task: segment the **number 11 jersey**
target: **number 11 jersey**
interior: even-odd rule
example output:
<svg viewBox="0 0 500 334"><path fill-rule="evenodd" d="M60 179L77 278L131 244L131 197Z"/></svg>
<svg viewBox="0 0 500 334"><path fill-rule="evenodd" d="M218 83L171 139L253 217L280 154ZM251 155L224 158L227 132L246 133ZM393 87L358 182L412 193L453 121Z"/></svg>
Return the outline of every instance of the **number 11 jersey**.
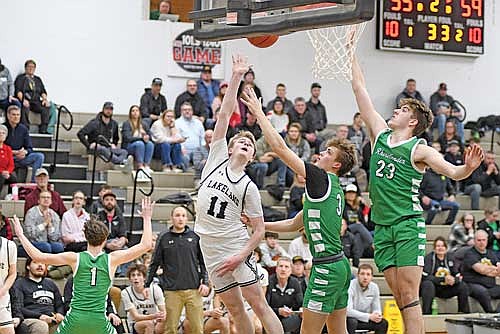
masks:
<svg viewBox="0 0 500 334"><path fill-rule="evenodd" d="M248 233L241 221L241 214L245 213L249 218L263 217L260 194L257 187L244 172L238 175L231 171L229 164L228 146L224 138L212 143L209 155L201 176L201 181L198 193L195 228L195 232L201 236L235 239L249 239Z"/></svg>

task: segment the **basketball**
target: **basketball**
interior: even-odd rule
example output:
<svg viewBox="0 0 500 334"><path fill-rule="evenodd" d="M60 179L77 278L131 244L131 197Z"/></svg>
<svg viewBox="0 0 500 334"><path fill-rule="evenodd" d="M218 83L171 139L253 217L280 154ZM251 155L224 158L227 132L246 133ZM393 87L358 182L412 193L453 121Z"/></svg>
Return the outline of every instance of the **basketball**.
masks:
<svg viewBox="0 0 500 334"><path fill-rule="evenodd" d="M247 38L250 43L255 46L259 48L266 48L271 46L276 43L276 42L279 38L279 36L277 35L267 35L265 36L251 37Z"/></svg>

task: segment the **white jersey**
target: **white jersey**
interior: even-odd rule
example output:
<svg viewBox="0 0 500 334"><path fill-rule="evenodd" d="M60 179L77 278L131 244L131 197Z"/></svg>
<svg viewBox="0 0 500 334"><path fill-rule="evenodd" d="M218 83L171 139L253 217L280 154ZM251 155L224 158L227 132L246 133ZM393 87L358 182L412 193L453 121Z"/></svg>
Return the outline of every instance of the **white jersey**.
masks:
<svg viewBox="0 0 500 334"><path fill-rule="evenodd" d="M3 237L0 237L0 287L3 287L4 283L8 276L9 272L9 265L17 263L17 249L15 243Z"/></svg>
<svg viewBox="0 0 500 334"><path fill-rule="evenodd" d="M201 236L208 236L235 239L248 239L249 237L245 227L241 221L241 214L245 213L249 218L263 217L260 194L256 186L244 172L238 175L234 174L228 165L229 159L227 144L224 138L212 143L206 164L202 172L196 211L197 215L194 231Z"/></svg>
<svg viewBox="0 0 500 334"><path fill-rule="evenodd" d="M165 300L161 289L157 284L152 284L149 299L145 299L143 294L139 294L133 290L132 286L130 286L125 289L121 291L121 299L123 303L124 310L127 311L127 322L132 329L135 322L131 315L129 311L130 309L135 308L139 314L144 315L156 314L159 310L157 305L165 305Z"/></svg>

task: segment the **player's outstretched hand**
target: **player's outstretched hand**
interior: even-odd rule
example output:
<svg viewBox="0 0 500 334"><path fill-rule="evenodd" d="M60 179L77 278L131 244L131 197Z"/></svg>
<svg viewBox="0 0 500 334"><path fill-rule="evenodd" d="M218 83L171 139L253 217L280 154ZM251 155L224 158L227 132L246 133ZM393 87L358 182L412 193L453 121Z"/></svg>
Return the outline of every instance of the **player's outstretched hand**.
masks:
<svg viewBox="0 0 500 334"><path fill-rule="evenodd" d="M480 145L474 143L466 149L464 154L464 158L465 164L469 170L473 171L478 168L484 159L484 154L483 150Z"/></svg>
<svg viewBox="0 0 500 334"><path fill-rule="evenodd" d="M230 272L234 271L243 260L240 255L235 255L226 259L223 263L216 271L218 276L221 277L225 275Z"/></svg>
<svg viewBox="0 0 500 334"><path fill-rule="evenodd" d="M250 88L242 92L242 95L240 100L246 105L250 112L252 114L257 117L261 114L264 115L262 108L262 104L260 99L257 96L253 88Z"/></svg>
<svg viewBox="0 0 500 334"><path fill-rule="evenodd" d="M139 213L143 219L151 219L153 214L153 210L155 203L156 202L151 202L151 201L150 197L146 197L142 199L141 211L140 209Z"/></svg>
<svg viewBox="0 0 500 334"><path fill-rule="evenodd" d="M24 232L18 217L16 216L18 215L14 215L12 220L14 224L14 229L17 237L18 236L24 235Z"/></svg>
<svg viewBox="0 0 500 334"><path fill-rule="evenodd" d="M233 73L235 73L241 75L245 74L249 70L250 66L248 63L248 58L242 55L238 54L232 56L232 60L233 64L232 69Z"/></svg>

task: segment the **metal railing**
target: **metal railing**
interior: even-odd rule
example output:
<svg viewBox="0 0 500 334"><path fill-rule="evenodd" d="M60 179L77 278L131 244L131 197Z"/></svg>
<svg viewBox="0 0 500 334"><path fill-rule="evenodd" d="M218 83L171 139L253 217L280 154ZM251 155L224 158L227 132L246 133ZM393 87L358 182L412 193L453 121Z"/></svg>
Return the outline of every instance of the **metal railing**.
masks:
<svg viewBox="0 0 500 334"><path fill-rule="evenodd" d="M154 183L153 179L151 175L147 173L141 168L136 171L134 179L133 197L132 200L131 213L129 225L129 231L128 235L129 245L130 246L134 244L139 240L134 240L134 222L135 210L136 198L138 178L141 173L149 179L150 187L148 193L141 188L138 189L143 195L147 197L151 196L154 190Z"/></svg>
<svg viewBox="0 0 500 334"><path fill-rule="evenodd" d="M93 150L93 164L91 174L91 183L90 192L88 196L87 197L87 204L90 208L91 203L92 205L95 180L95 173L97 158L98 157L102 160L107 163L111 162L113 153L110 150L110 154L108 158L102 155L98 155L98 145L102 143L103 144L108 145L106 146L111 147L111 143L102 135L98 135L96 143L95 141L95 146Z"/></svg>
<svg viewBox="0 0 500 334"><path fill-rule="evenodd" d="M72 129L73 125L73 116L71 112L63 105L59 105L61 106L57 106L58 113L57 114L56 134L55 141L55 146L53 154L53 161L51 165L49 167L49 173L52 174L56 171L57 163L57 157L59 141L59 136L60 126L62 126L66 131L70 131ZM67 114L70 118L70 122L69 126L64 125L66 124L61 124L61 114L63 113Z"/></svg>

